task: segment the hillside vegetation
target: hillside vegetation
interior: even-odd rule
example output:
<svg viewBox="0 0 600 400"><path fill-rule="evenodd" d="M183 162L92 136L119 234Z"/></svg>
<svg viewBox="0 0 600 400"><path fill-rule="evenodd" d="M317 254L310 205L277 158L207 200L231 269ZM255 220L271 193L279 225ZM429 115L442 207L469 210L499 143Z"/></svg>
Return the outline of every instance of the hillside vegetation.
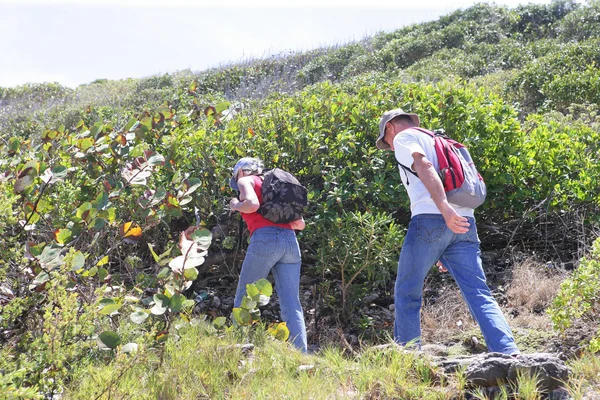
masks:
<svg viewBox="0 0 600 400"><path fill-rule="evenodd" d="M523 351L562 352L575 372L568 389L576 399L600 385L598 314L600 293L600 117L600 2L555 1L547 5L526 5L511 9L482 3L426 23L412 25L344 45L259 59L199 72L186 71L140 79L100 80L71 89L56 83L34 83L0 90L0 398L198 398L464 398L469 391L461 377L441 378L425 359L373 345L388 343L392 325L393 281L410 211L393 156L375 149L379 116L397 106L420 115L424 127L441 130L468 146L488 187L488 201L476 212L486 273ZM287 328L278 323L277 298L268 282L256 283L256 296L270 299L270 305L248 307L231 318L234 288L249 237L237 215L228 213L229 198L236 195L227 185L234 163L242 156L260 157L267 166L291 170L309 190L307 229L298 234L303 256L302 299L312 355L301 355L286 346ZM452 279L432 268L424 293L423 323L424 343L442 344L458 355L481 351L472 338L481 337ZM538 398L525 380L506 387L520 398Z"/></svg>

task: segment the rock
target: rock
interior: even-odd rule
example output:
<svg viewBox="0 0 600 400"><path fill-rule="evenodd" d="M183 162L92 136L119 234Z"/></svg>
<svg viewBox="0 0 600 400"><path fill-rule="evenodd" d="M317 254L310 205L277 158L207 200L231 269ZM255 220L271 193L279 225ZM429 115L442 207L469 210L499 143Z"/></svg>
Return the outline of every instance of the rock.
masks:
<svg viewBox="0 0 600 400"><path fill-rule="evenodd" d="M367 304L371 304L372 303L379 298L379 294L377 293L372 293L364 297L363 302L363 303Z"/></svg>
<svg viewBox="0 0 600 400"><path fill-rule="evenodd" d="M429 344L421 346L421 351L427 354L434 356L448 356L448 350L446 346L437 344Z"/></svg>
<svg viewBox="0 0 600 400"><path fill-rule="evenodd" d="M526 373L537 374L540 381L539 390L547 393L555 391L556 398L562 398L562 393L559 389L569 378L570 370L563 361L554 355L546 353L522 354L516 357L499 353L488 353L472 356L462 356L449 359L445 357L434 357L434 363L442 369L444 373L450 374L466 367L465 373L468 383L472 386L488 388L494 387L507 381L516 381L519 373Z"/></svg>
<svg viewBox="0 0 600 400"><path fill-rule="evenodd" d="M563 382L567 381L570 373L569 369L562 360L555 356L547 353L523 354L516 358L511 356L498 353L488 353L477 359L469 365L466 371L466 377L468 382L473 385L486 387L493 386L497 386L500 382L508 380L512 381L516 381L520 373L526 373L537 374L540 381L538 386L541 391L549 392L562 386Z"/></svg>
<svg viewBox="0 0 600 400"><path fill-rule="evenodd" d="M501 382L506 380L508 376L508 372L513 360L511 356L498 353L487 353L480 359L470 363L466 371L466 377L469 384L476 386L484 386L482 387L496 386Z"/></svg>
<svg viewBox="0 0 600 400"><path fill-rule="evenodd" d="M519 372L527 371L538 374L540 381L540 388L544 391L551 391L560 387L568 380L570 374L570 370L561 359L547 353L534 353L536 354L524 355L519 356L511 366L508 372L508 379L512 380L516 380Z"/></svg>
<svg viewBox="0 0 600 400"><path fill-rule="evenodd" d="M313 370L314 370L315 366L313 365L301 365L297 368L297 372L299 373L304 372L309 372Z"/></svg>
<svg viewBox="0 0 600 400"><path fill-rule="evenodd" d="M304 286L313 284L315 281L316 280L306 275L301 275L300 280L300 285Z"/></svg>
<svg viewBox="0 0 600 400"><path fill-rule="evenodd" d="M246 343L248 344L237 344L233 347L240 348L243 354L246 355L253 352L254 348L254 344L250 343Z"/></svg>
<svg viewBox="0 0 600 400"><path fill-rule="evenodd" d="M227 297L229 298L225 298L222 303L223 307L227 309L232 307L234 303L234 297Z"/></svg>

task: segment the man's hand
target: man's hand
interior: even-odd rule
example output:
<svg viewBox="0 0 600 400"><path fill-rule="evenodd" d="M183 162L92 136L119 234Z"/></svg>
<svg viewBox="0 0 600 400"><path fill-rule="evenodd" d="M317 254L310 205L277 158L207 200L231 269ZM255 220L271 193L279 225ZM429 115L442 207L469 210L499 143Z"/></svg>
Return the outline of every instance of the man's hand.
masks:
<svg viewBox="0 0 600 400"><path fill-rule="evenodd" d="M451 231L457 234L463 234L468 232L470 224L467 218L457 214L453 207L446 202L444 208L443 206L442 214L445 220L446 224Z"/></svg>
<svg viewBox="0 0 600 400"><path fill-rule="evenodd" d="M413 168L416 172L430 194L432 199L442 214L449 229L456 234L463 234L468 232L470 225L467 218L460 216L448 202L442 183L432 163L423 154L417 153L412 153L414 161Z"/></svg>
<svg viewBox="0 0 600 400"><path fill-rule="evenodd" d="M442 273L448 272L447 268L440 262L442 261L438 261L436 264L437 267L438 265L438 270L441 274Z"/></svg>

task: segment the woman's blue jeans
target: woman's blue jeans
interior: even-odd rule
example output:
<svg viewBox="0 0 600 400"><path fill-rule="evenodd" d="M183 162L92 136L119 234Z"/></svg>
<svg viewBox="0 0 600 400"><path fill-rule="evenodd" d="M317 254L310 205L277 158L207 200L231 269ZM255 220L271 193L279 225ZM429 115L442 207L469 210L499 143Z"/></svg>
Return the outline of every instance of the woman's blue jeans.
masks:
<svg viewBox="0 0 600 400"><path fill-rule="evenodd" d="M295 346L305 353L307 349L307 341L305 323L302 308L299 297L299 288L301 261L301 254L294 230L275 227L266 227L258 229L252 234L245 258L243 262L233 307L240 307L242 300L246 293L246 285L267 277L270 270L274 275L275 289L279 298L282 320L285 321L290 332L290 337Z"/></svg>
<svg viewBox="0 0 600 400"><path fill-rule="evenodd" d="M480 256L479 240L474 218L468 218L470 225L469 232L464 234L455 234L446 226L444 218L439 214L419 214L411 219L400 256L395 287L395 312L394 335L395 341L404 345L412 341L416 346L420 345L421 332L420 319L423 286L426 274L439 259L456 281L469 308L480 328L490 351L511 354L519 352L509 327L497 303L494 299L487 284Z"/></svg>

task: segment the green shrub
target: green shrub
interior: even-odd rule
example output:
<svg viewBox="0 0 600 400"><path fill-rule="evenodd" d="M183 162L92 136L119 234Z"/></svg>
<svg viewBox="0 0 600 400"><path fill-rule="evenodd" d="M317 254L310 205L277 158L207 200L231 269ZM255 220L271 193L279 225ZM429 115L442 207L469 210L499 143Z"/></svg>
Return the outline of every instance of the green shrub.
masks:
<svg viewBox="0 0 600 400"><path fill-rule="evenodd" d="M581 259L579 265L570 277L563 282L559 292L553 301L551 308L548 310L555 328L559 332L563 333L577 321L581 321L597 325L598 321L598 314L600 311L600 287L598 283L600 280L600 237L593 244L590 255ZM600 330L590 343L590 350L594 352L600 351Z"/></svg>
<svg viewBox="0 0 600 400"><path fill-rule="evenodd" d="M600 2L596 0L592 0L581 6L577 9L565 16L560 22L556 28L560 39L566 42L569 41L583 41L587 39L600 36Z"/></svg>
<svg viewBox="0 0 600 400"><path fill-rule="evenodd" d="M310 235L314 237L311 241L318 242L318 262L316 267L319 274L326 276L325 285L331 294L340 293L333 297L339 299L343 317L348 318L356 306L361 303L363 295L370 294L375 289L385 287L396 271L399 249L403 238L402 229L396 225L391 217L384 214L377 214L353 212L343 212L339 216L317 221L311 225ZM339 287L331 287L331 282L338 282ZM335 307L334 303L329 305Z"/></svg>

